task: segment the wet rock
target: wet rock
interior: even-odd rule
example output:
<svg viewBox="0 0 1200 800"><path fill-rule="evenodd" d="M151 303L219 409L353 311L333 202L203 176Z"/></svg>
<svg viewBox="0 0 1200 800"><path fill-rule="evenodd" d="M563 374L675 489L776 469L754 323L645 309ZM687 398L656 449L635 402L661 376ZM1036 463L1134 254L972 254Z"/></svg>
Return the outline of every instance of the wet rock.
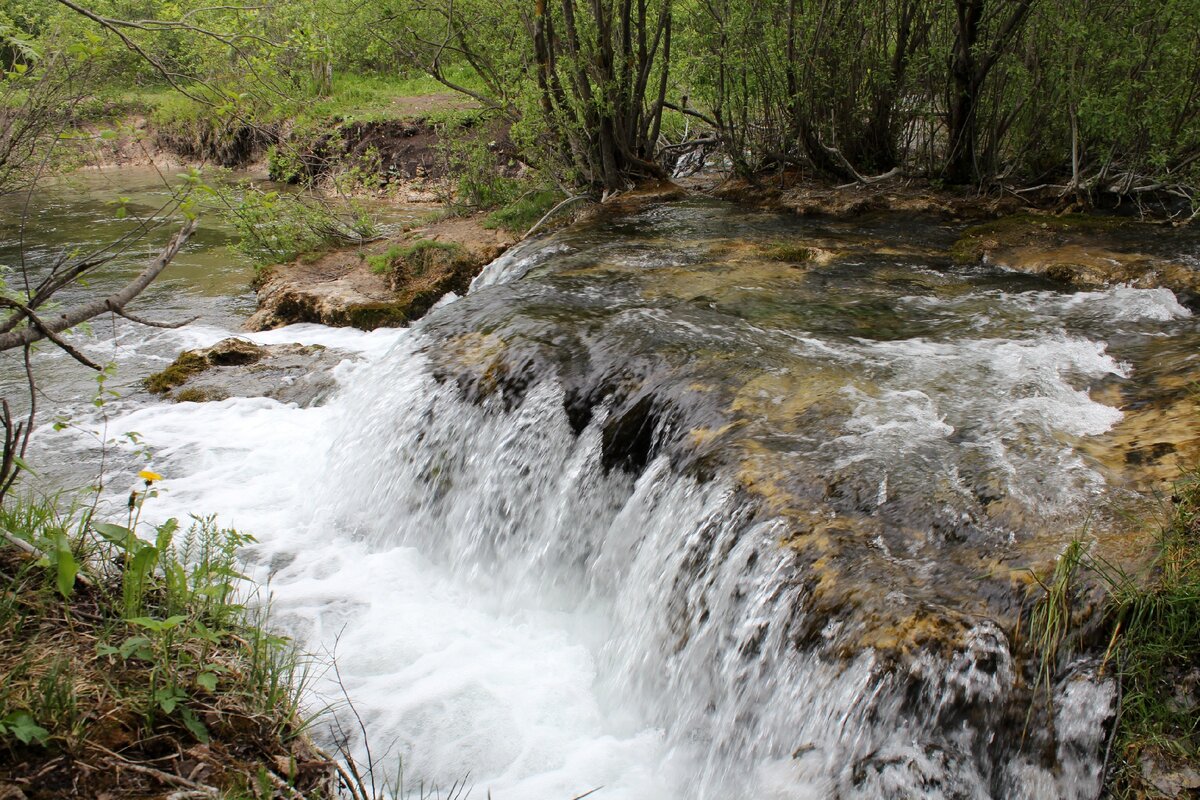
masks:
<svg viewBox="0 0 1200 800"><path fill-rule="evenodd" d="M1138 224L1122 218L1078 215L1054 216L1018 214L969 228L951 249L951 256L961 263L980 261L1035 275L1082 288L1100 288L1124 283L1139 288L1168 288L1178 296L1181 302L1194 308L1200 307L1200 271L1191 265L1142 251L1138 242L1128 241L1125 235Z"/></svg>
<svg viewBox="0 0 1200 800"><path fill-rule="evenodd" d="M509 233L484 229L479 218L445 220L423 228L409 231L397 239L272 267L258 288L259 309L247 323L248 330L261 331L299 322L370 329L401 326L422 317L446 292L464 293L475 275L515 241Z"/></svg>
<svg viewBox="0 0 1200 800"><path fill-rule="evenodd" d="M318 345L281 344L277 345L259 345L241 339L229 338L209 348L184 352L166 369L147 378L145 382L147 390L178 402L202 402L223 400L232 397L267 397L305 407L320 404L337 386L330 372L350 354Z"/></svg>

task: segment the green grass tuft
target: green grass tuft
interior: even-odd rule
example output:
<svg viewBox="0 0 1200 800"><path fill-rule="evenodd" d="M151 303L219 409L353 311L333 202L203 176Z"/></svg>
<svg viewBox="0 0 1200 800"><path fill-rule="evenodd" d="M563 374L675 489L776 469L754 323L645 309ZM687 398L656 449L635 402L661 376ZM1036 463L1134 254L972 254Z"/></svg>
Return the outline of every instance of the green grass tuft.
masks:
<svg viewBox="0 0 1200 800"><path fill-rule="evenodd" d="M483 227L490 229L500 229L519 234L525 233L564 198L558 190L544 189L523 194L514 201L489 214L482 223Z"/></svg>

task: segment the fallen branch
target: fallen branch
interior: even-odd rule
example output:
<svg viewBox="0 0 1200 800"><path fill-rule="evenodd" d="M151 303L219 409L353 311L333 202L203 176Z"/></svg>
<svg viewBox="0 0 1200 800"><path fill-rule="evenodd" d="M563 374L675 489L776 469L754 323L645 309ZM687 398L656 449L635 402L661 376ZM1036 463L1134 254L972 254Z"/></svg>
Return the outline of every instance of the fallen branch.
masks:
<svg viewBox="0 0 1200 800"><path fill-rule="evenodd" d="M856 185L869 185L881 182L897 176L901 171L899 167L895 167L890 170L877 176L863 176L855 172L856 181L837 186L838 189L842 189L849 188ZM847 161L846 166L849 166Z"/></svg>
<svg viewBox="0 0 1200 800"><path fill-rule="evenodd" d="M30 559L39 560L46 557L45 553L37 547L5 530L0 529L0 535L5 541L23 551ZM93 585L92 580L80 571L75 575L75 580L82 585L89 587Z"/></svg>
<svg viewBox="0 0 1200 800"><path fill-rule="evenodd" d="M118 769L127 769L153 778L164 784L180 787L199 797L219 798L221 794L218 789L195 782L181 776L143 765L126 759L99 745L90 742L89 745L108 753L114 756L108 760Z"/></svg>

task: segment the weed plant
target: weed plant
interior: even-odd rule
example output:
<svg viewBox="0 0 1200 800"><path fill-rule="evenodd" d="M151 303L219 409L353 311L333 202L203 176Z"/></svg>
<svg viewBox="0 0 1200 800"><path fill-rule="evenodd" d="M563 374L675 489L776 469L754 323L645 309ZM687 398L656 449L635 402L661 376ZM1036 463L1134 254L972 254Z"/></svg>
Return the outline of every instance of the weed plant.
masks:
<svg viewBox="0 0 1200 800"><path fill-rule="evenodd" d="M1081 541L1073 540L1060 556L1050 577L1034 580L1042 591L1030 617L1031 644L1039 657L1038 688L1048 693L1055 668L1080 633L1077 602L1085 583L1101 586L1106 596L1099 610L1108 642L1103 667L1119 681L1119 698L1107 755L1106 796L1122 800L1172 798L1188 788L1176 778L1195 774L1200 766L1200 473L1193 473L1175 485L1167 520L1159 532L1149 569L1135 573L1090 553Z"/></svg>

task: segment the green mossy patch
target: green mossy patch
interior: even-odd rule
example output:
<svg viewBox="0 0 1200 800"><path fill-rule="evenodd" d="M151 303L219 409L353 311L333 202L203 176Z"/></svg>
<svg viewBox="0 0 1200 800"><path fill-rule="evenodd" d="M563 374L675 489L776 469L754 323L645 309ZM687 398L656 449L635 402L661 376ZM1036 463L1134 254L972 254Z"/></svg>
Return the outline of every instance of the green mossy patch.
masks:
<svg viewBox="0 0 1200 800"><path fill-rule="evenodd" d="M165 369L146 378L144 382L145 388L153 394L165 394L174 388L183 384L190 378L209 369L212 365L207 358L193 351L185 351L172 364Z"/></svg>
<svg viewBox="0 0 1200 800"><path fill-rule="evenodd" d="M397 301L384 301L382 302L353 305L346 310L345 314L346 322L352 327L362 330L371 330L382 327L398 327L407 323L410 318L408 311L408 303Z"/></svg>
<svg viewBox="0 0 1200 800"><path fill-rule="evenodd" d="M814 252L811 248L794 243L778 242L765 247L762 253L763 257L771 261L795 263L802 263L811 260L814 256Z"/></svg>
<svg viewBox="0 0 1200 800"><path fill-rule="evenodd" d="M215 390L195 388L183 388L174 397L175 402L212 402L227 399L228 395L223 392Z"/></svg>

